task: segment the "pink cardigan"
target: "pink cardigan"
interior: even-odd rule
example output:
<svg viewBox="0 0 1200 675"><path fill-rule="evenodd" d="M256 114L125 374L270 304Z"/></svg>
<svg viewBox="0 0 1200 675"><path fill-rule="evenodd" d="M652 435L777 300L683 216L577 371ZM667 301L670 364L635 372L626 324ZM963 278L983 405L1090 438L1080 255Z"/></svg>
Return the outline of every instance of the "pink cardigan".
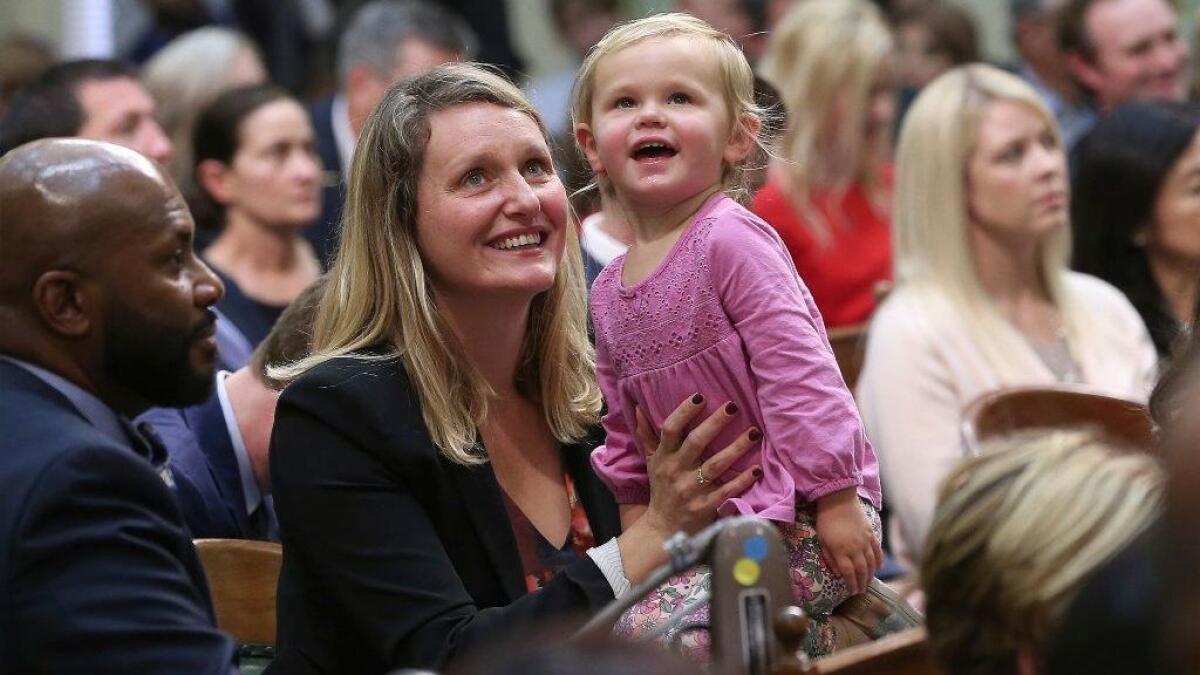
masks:
<svg viewBox="0 0 1200 675"><path fill-rule="evenodd" d="M763 440L716 480L725 482L755 464L761 465L765 476L741 496L726 501L719 509L720 515L753 514L781 522L793 522L798 501L811 503L832 492L856 485L859 495L879 507L881 498L877 463L853 400L839 372L818 311L775 230L726 196L716 195L703 205L658 268L640 283L626 289L621 282L625 256L618 257L595 279L591 299L597 345L598 379L609 409L602 422L608 438L592 455L592 463L619 503L646 503L650 497L645 458L634 437L636 404L657 429L680 403L699 391L709 414L732 399L739 411L704 453L706 457L727 446L753 424L763 431Z"/></svg>

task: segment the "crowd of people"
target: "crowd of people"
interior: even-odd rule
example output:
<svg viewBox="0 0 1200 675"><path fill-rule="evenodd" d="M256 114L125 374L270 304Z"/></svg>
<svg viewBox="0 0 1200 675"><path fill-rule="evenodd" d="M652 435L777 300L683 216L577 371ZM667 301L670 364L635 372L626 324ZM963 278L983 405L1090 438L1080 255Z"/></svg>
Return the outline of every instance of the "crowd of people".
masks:
<svg viewBox="0 0 1200 675"><path fill-rule="evenodd" d="M795 602L811 620L801 649L814 659L922 622L945 673L1191 672L1198 667L1200 512L1200 107L1189 84L1188 29L1169 0L1011 0L1016 63L984 64L972 15L947 0L678 0L673 12L635 17L618 1L549 0L554 25L577 60L559 74L523 80L500 22L468 1L368 0L349 15L338 37L335 83L311 102L297 91L295 71L250 12L159 26L125 59L54 60L27 42L0 84L0 566L0 672L237 672L240 646L219 627L193 539L258 539L282 544L273 674L486 668L524 631L576 625L627 594L668 560L663 544L729 516L756 516L774 525L784 545ZM1094 428L1042 428L975 445L961 435L969 406L985 394L1029 386L1106 394L1152 414L1156 448L1132 448ZM672 578L635 603L612 627L614 639L662 646L627 656L676 667L709 661L711 573L704 566ZM832 329L862 336L862 375L847 383L829 340Z"/></svg>

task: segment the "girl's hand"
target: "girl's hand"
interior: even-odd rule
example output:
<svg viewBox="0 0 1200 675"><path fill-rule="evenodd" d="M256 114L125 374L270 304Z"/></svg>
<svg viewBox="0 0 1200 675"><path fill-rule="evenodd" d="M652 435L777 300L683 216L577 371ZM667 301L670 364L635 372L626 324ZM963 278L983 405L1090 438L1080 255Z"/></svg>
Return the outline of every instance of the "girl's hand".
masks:
<svg viewBox="0 0 1200 675"><path fill-rule="evenodd" d="M857 488L852 487L827 495L817 501L816 531L824 559L829 569L842 576L851 595L856 595L866 590L874 573L882 565L883 555L880 543L876 538L857 496Z"/></svg>

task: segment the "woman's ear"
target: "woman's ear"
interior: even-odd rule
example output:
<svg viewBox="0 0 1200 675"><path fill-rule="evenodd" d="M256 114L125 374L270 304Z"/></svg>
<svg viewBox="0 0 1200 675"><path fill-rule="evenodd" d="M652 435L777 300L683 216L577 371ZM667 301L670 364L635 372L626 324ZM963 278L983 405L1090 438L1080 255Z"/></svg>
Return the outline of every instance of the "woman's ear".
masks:
<svg viewBox="0 0 1200 675"><path fill-rule="evenodd" d="M747 111L740 116L732 131L729 141L723 154L723 158L726 164L737 164L746 160L750 155L756 146L761 125L761 121L757 115Z"/></svg>
<svg viewBox="0 0 1200 675"><path fill-rule="evenodd" d="M214 159L207 159L199 163L196 167L195 175L197 183L209 196L220 204L225 205L232 201L233 193L230 168L224 163Z"/></svg>
<svg viewBox="0 0 1200 675"><path fill-rule="evenodd" d="M575 139L577 144L582 150L592 170L596 175L600 175L604 173L604 168L597 151L595 143L595 138L589 125L585 123L577 123L574 129Z"/></svg>

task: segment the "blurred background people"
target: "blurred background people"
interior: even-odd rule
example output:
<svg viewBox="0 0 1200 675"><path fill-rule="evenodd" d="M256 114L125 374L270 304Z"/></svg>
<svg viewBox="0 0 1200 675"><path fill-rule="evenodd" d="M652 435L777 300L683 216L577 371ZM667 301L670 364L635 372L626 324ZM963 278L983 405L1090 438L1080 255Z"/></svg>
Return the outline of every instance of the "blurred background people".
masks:
<svg viewBox="0 0 1200 675"><path fill-rule="evenodd" d="M901 565L915 571L933 515L937 484L965 453L960 432L964 408L980 395L1006 386L1069 383L1144 402L1154 382L1157 355L1139 315L1118 290L1095 278L1067 270L1069 243L1066 161L1053 117L1032 88L1012 74L983 64L954 69L927 87L917 99L903 127L898 148L895 225L897 284L872 320L857 394L864 422L878 453L887 501L892 511L890 543Z"/></svg>
<svg viewBox="0 0 1200 675"><path fill-rule="evenodd" d="M1014 71L1034 87L1055 117L1068 152L1095 122L1095 110L1086 100L1084 92L1071 76L1066 57L1059 45L1059 15L1064 0L1010 0L1009 4L1013 23L1012 41L1020 59L1013 66Z"/></svg>
<svg viewBox="0 0 1200 675"><path fill-rule="evenodd" d="M423 73L440 64L470 59L476 53L477 37L460 17L425 0L372 0L357 10L339 38L337 58L338 89L333 96L317 102L309 110L316 135L318 152L324 169L322 207L316 222L306 235L322 265L328 265L336 248L346 184L357 138L367 119L389 88L397 81Z"/></svg>
<svg viewBox="0 0 1200 675"><path fill-rule="evenodd" d="M982 453L952 470L940 489L920 574L928 599L926 617L932 650L947 675L992 674L1035 675L1044 671L1045 658L1069 604L1092 573L1134 541L1161 516L1165 476L1157 459L1147 453L1111 444L1087 432L1056 431L1024 434L991 443ZM1124 589L1110 588L1109 593L1120 594Z"/></svg>
<svg viewBox="0 0 1200 675"><path fill-rule="evenodd" d="M810 290L827 327L865 322L875 308L877 287L891 278L890 218L892 179L890 161L890 134L894 110L894 72L890 61L894 42L879 10L867 0L824 0L798 3L772 33L761 74L778 90L788 118L766 183L753 200L751 209L779 232L801 277Z"/></svg>
<svg viewBox="0 0 1200 675"><path fill-rule="evenodd" d="M1061 10L1059 29L1059 42L1072 77L1087 92L1100 112L1110 111L1124 102L1141 99L1182 100L1186 94L1187 48L1180 35L1178 16L1169 0L1067 0Z"/></svg>
<svg viewBox="0 0 1200 675"><path fill-rule="evenodd" d="M1146 101L1125 104L1103 117L1079 145L1071 215L1075 235L1074 268L1108 281L1122 291L1140 313L1160 357L1169 357L1175 341L1194 320L1200 300L1200 105Z"/></svg>
<svg viewBox="0 0 1200 675"><path fill-rule="evenodd" d="M56 59L54 51L42 40L32 35L20 33L10 33L0 38L0 118L3 118L8 101L19 89L32 82L54 63Z"/></svg>
<svg viewBox="0 0 1200 675"><path fill-rule="evenodd" d="M950 68L979 60L978 36L973 19L959 4L948 0L933 0L899 13L893 23L897 46L895 58L899 87L897 121L902 122L905 113L920 90Z"/></svg>
<svg viewBox="0 0 1200 675"><path fill-rule="evenodd" d="M106 59L85 59L59 63L49 68L14 97L0 121L0 155L30 140L49 137L79 137L105 141L131 148L165 166L170 162L174 147L157 121L155 103L140 81L137 70L124 62Z"/></svg>
<svg viewBox="0 0 1200 675"><path fill-rule="evenodd" d="M201 254L226 285L226 294L217 307L255 346L265 337L284 308L322 273L318 258L303 234L318 214L320 203L320 172L313 131L304 108L282 88L268 84L231 89L218 97L197 119L193 145L196 178L202 192L223 219L220 233Z"/></svg>
<svg viewBox="0 0 1200 675"><path fill-rule="evenodd" d="M142 75L145 86L156 102L157 117L176 150L168 168L188 203L196 222L198 247L202 248L212 242L220 225L219 215L206 208L209 204L199 196L193 175L192 138L196 117L222 93L235 87L264 83L267 79L266 70L254 44L242 34L230 29L212 26L198 29L179 36L156 53L143 67Z"/></svg>
<svg viewBox="0 0 1200 675"><path fill-rule="evenodd" d="M571 92L577 70L585 54L622 16L619 0L548 0L549 8L554 26L561 40L569 50L572 60L559 71L533 80L527 88L530 99L545 120L556 145L565 145L564 151L574 151L569 108Z"/></svg>

